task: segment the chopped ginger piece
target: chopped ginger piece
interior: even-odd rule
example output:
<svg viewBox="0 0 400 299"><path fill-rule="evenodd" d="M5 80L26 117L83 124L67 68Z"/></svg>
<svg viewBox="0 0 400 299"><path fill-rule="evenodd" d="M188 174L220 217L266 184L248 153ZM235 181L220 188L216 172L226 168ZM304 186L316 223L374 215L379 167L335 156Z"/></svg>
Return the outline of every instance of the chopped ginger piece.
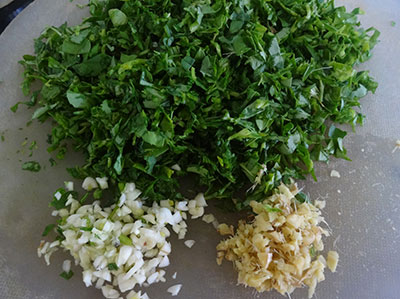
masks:
<svg viewBox="0 0 400 299"><path fill-rule="evenodd" d="M230 226L226 225L228 224L223 223L221 224L219 224L217 229L220 235L233 235L234 233L234 229L232 225Z"/></svg>

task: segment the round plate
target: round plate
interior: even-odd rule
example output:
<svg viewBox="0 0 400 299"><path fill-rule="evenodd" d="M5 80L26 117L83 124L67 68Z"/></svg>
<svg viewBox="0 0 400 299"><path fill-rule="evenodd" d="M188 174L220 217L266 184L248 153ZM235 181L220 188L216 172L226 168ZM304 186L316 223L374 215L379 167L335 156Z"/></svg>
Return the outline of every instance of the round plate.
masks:
<svg viewBox="0 0 400 299"><path fill-rule="evenodd" d="M364 27L375 25L382 33L381 41L374 50L374 56L361 68L368 68L380 84L375 95L369 95L363 100L362 112L367 115L365 126L357 128L356 133L350 133L345 143L352 162L334 159L329 165L317 164L318 183L308 180L301 183L313 199L324 198L328 201L324 214L334 235L326 240L326 250L338 250L340 259L337 273L326 273L326 280L318 285L315 298L371 298L399 299L400 255L398 251L400 239L400 150L392 153L396 140L400 138L400 60L398 52L400 48L400 2L396 0L355 0L350 2L340 1L351 8L360 7L366 12L361 20ZM42 125L35 123L26 128L31 112L22 107L15 115L9 108L17 102L26 100L19 87L22 80L23 69L18 63L22 55L33 52L33 38L37 37L46 25L60 25L66 21L70 24L78 24L88 10L76 8L76 1L56 0L36 0L13 21L0 37L0 112L0 133L5 139L0 145L0 298L61 298L102 298L101 292L93 288L86 288L82 282L79 268L73 269L76 274L69 282L59 277L62 261L70 256L60 251L53 255L51 264L48 268L42 259L37 258L36 252L44 226L53 221L48 203L53 192L70 178L64 168L82 162L81 155L71 155L54 167L49 166L45 140L51 124ZM227 299L244 298L282 298L277 292L271 292L257 295L253 289L236 286L236 274L227 261L220 267L215 264L215 247L220 238L212 227L201 221L189 221L189 230L187 238L197 240L193 249L186 248L182 242L172 237L173 251L171 257L172 264L167 270L167 282L154 285L146 290L151 298L170 298L166 291L169 286L179 283L184 284L182 290L176 298L202 299L207 298ZM21 161L39 160L45 167L39 174L21 171ZM238 218L216 210L217 218L222 222L232 222ZM35 139L40 147L29 158L29 143ZM294 291L291 298L307 298L307 289ZM341 178L332 178L329 174L334 169L340 172ZM176 271L178 275L176 281L169 277ZM398 21L398 26L391 26L391 21ZM26 139L28 146L22 146Z"/></svg>

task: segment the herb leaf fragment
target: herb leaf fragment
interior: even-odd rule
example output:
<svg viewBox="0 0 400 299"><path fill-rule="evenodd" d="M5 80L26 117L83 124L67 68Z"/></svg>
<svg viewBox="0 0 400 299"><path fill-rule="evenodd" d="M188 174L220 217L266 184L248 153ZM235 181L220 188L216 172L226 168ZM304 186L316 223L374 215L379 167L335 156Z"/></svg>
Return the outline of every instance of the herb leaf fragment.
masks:
<svg viewBox="0 0 400 299"><path fill-rule="evenodd" d="M39 172L41 170L41 166L38 162L34 161L27 161L22 164L22 169L25 170L33 172Z"/></svg>
<svg viewBox="0 0 400 299"><path fill-rule="evenodd" d="M63 271L60 275L61 277L67 280L69 280L74 274L74 272L70 270L71 271L67 272Z"/></svg>

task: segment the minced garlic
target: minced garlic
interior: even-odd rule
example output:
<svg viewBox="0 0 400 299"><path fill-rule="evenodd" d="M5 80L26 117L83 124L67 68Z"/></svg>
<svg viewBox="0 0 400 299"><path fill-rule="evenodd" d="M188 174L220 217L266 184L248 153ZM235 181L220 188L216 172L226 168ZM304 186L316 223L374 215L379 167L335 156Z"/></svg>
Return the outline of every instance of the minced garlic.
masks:
<svg viewBox="0 0 400 299"><path fill-rule="evenodd" d="M221 264L224 258L233 262L238 272L238 283L253 287L260 292L275 289L283 295L290 294L298 287L309 286L309 299L313 296L317 283L325 279L324 270L327 264L330 270L335 271L338 259L338 253L330 251L327 257L328 261L321 255L315 256L317 252L323 250L322 236L328 236L329 232L318 225L324 221L319 208L310 203L300 203L294 198L298 191L296 184L288 186L282 184L278 189L277 193L268 198L263 203L252 201L250 204L256 216L250 224L240 220L236 233L228 239L220 242L217 247L217 263ZM219 231L226 234L230 230L228 225L222 224Z"/></svg>
<svg viewBox="0 0 400 299"><path fill-rule="evenodd" d="M327 257L327 266L332 272L336 272L336 270L339 258L338 253L335 251L329 251Z"/></svg>

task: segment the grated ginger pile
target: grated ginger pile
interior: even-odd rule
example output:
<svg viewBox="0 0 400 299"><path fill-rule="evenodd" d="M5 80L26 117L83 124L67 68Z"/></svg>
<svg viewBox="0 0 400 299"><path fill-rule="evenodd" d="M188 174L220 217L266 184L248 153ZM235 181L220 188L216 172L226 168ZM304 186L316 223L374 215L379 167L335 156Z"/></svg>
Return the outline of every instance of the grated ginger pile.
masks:
<svg viewBox="0 0 400 299"><path fill-rule="evenodd" d="M221 264L223 259L233 262L238 272L238 283L247 286L253 287L260 292L274 289L283 295L290 294L296 289L305 285L309 287L309 299L313 296L317 283L325 280L324 271L326 265L332 272L336 271L338 260L338 253L330 250L327 260L317 253L324 248L322 236L329 236L329 232L318 225L324 221L319 208L308 202L301 203L294 198L298 191L296 184L288 186L282 184L278 188L278 192L261 203L253 201L250 204L256 216L250 224L240 220L236 233L229 238L220 242L217 247L217 263ZM229 231L225 229L225 233Z"/></svg>

